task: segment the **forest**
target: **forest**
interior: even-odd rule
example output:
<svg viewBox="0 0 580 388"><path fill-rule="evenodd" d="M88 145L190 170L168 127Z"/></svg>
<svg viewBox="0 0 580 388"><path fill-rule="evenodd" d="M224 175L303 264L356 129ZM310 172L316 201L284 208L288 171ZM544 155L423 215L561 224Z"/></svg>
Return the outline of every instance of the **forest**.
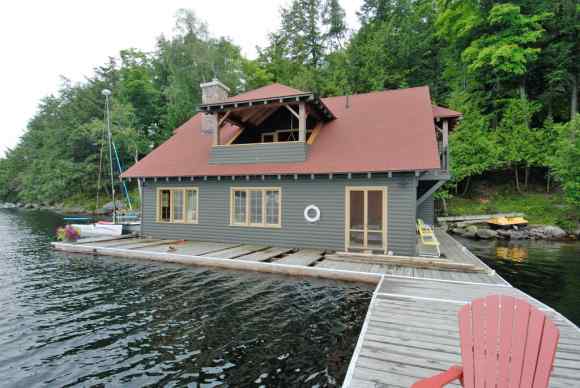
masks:
<svg viewBox="0 0 580 388"><path fill-rule="evenodd" d="M190 10L177 10L175 35L158 37L154 51L147 53L131 47L114 54L80 84L63 78L59 92L42 99L18 144L0 160L0 200L50 204L73 198L94 198L98 190L105 192L107 179L98 180L101 145L104 141L104 105L101 91L105 88L112 90L113 136L125 167L132 164L170 136L173 130L194 115L201 98L199 84L217 77L237 93L273 82L278 82L327 96L429 85L434 103L463 112L464 116L450 137L453 179L440 194L441 198L469 197L475 182L499 176L516 197L532 190L561 193L569 221L577 222L580 206L580 116L578 112L578 93L580 78L580 5L577 0L365 0L357 14L361 25L355 30L346 24L345 12L338 0L294 0L280 11L280 28L268 37L268 44L259 48L256 59L245 58L233 39L212 36L209 27Z"/></svg>

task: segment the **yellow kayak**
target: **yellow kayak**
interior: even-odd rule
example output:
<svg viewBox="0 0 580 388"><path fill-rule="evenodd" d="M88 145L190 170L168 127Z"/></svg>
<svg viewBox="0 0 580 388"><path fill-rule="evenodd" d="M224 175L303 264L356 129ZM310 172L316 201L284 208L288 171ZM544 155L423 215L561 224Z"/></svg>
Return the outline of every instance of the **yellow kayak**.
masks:
<svg viewBox="0 0 580 388"><path fill-rule="evenodd" d="M487 221L488 224L494 227L503 228L510 228L515 226L519 227L522 226L526 226L529 222L524 218L519 216L515 217L505 217L494 217Z"/></svg>

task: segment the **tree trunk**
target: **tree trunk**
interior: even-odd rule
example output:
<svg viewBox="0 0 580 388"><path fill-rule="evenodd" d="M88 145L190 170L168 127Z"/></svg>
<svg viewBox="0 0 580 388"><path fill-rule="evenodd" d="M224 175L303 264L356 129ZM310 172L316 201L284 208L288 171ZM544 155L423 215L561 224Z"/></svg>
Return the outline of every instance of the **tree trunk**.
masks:
<svg viewBox="0 0 580 388"><path fill-rule="evenodd" d="M525 168L524 186L524 187L527 192L528 186L528 182L529 178L530 168L527 164Z"/></svg>
<svg viewBox="0 0 580 388"><path fill-rule="evenodd" d="M516 166L514 166L515 181L516 191L519 193L521 193L521 190L519 182L518 167Z"/></svg>
<svg viewBox="0 0 580 388"><path fill-rule="evenodd" d="M548 167L547 177L546 192L549 193L550 191L550 187L551 173Z"/></svg>
<svg viewBox="0 0 580 388"><path fill-rule="evenodd" d="M442 203L442 208L444 216L447 216L448 214L448 210L447 203L445 198L443 198L441 199Z"/></svg>
<svg viewBox="0 0 580 388"><path fill-rule="evenodd" d="M470 183L470 177L467 177L465 180L465 184L464 189L461 195L464 196L466 195L469 189Z"/></svg>
<svg viewBox="0 0 580 388"><path fill-rule="evenodd" d="M573 120L576 115L578 112L578 79L576 74L572 78L571 92L570 99L570 120Z"/></svg>

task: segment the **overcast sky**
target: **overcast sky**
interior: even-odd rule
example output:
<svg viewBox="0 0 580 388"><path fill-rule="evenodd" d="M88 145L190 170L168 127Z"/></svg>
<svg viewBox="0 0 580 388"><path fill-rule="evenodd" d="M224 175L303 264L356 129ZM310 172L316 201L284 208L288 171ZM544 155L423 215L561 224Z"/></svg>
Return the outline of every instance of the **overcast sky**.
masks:
<svg viewBox="0 0 580 388"><path fill-rule="evenodd" d="M152 1L124 0L101 0L97 1L59 0L42 1L16 0L3 2L0 6L0 114L0 158L8 147L14 147L25 128L28 121L34 114L41 98L58 90L61 75L75 81L83 81L85 76L91 76L93 68L105 62L109 56L116 56L121 49L130 48L153 50L155 43L155 38L161 34L170 36L173 31L175 11L180 8L193 9L197 15L208 23L210 33L214 36L228 36L241 47L244 54L252 58L256 55L255 45L264 46L267 42L267 34L278 29L280 7L287 4L291 0L171 0ZM346 10L349 27L356 27L356 12L363 0L341 0L342 5Z"/></svg>

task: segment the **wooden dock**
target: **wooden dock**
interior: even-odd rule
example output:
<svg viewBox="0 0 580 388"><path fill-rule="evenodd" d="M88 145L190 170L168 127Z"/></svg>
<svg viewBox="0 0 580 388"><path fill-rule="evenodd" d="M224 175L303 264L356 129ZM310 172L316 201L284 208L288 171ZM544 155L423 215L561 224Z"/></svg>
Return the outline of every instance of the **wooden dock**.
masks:
<svg viewBox="0 0 580 388"><path fill-rule="evenodd" d="M476 298L493 294L510 295L527 300L548 314L560 328L561 334L554 371L550 383L551 387L580 387L580 330L559 313L512 286L445 232L437 229L436 233L445 262L423 258L405 258L357 255L327 252L323 250L286 248L226 243L147 239L135 237L125 237L121 239L99 238L80 240L76 243L53 243L55 249L72 252L136 258L203 266L283 274L293 276L309 276L348 281L377 284L342 387L408 387L418 379L429 376L461 362L457 321L457 313L460 307Z"/></svg>
<svg viewBox="0 0 580 388"><path fill-rule="evenodd" d="M578 387L580 379L580 334L577 327L555 311L515 288L508 285L479 284L439 280L425 280L419 281L409 278L405 279L385 275L376 289L354 354L351 360L343 387L361 388L365 387L408 387L419 379L431 376L447 369L452 365L461 363L457 312L462 305L476 298L493 294L510 295L526 300L547 313L560 329L561 336L556 357L555 366L550 382L550 387Z"/></svg>

